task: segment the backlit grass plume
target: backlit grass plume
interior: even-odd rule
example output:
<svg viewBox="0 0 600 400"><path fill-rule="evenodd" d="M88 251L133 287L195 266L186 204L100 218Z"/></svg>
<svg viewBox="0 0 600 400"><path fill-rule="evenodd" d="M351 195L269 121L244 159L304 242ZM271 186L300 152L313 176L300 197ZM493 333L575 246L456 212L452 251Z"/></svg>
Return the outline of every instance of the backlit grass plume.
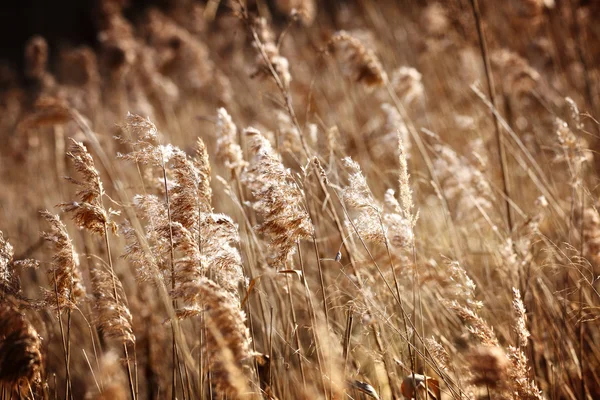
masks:
<svg viewBox="0 0 600 400"><path fill-rule="evenodd" d="M21 291L21 286L19 276L19 272L24 268L37 268L39 265L39 261L32 259L14 260L14 252L13 247L5 237L1 230L0 233L0 298L4 298L6 295L19 296Z"/></svg>
<svg viewBox="0 0 600 400"><path fill-rule="evenodd" d="M46 299L47 303L59 309L75 307L77 303L83 300L86 295L86 291L82 281L81 274L79 267L79 259L68 233L65 225L58 216L44 210L41 214L50 225L50 230L42 234L43 238L52 245L54 252L50 269L48 271L48 277L53 286L53 290L46 292Z"/></svg>
<svg viewBox="0 0 600 400"><path fill-rule="evenodd" d="M342 199L350 215L350 219L347 224L350 231L361 236L364 240L382 244L387 242L400 248L407 247L412 243L413 237L412 229L413 225L412 209L412 199L410 189L408 185L408 174L401 175L401 204L396 200L394 191L390 189L385 193L384 202L385 208L376 201L358 164L350 158L345 158L344 163L349 173L348 184L342 191Z"/></svg>
<svg viewBox="0 0 600 400"><path fill-rule="evenodd" d="M216 146L216 155L217 161L221 163L230 170L232 176L237 176L247 163L243 158L242 150L238 142L238 130L231 117L225 108L219 108L217 112L217 116L216 135L217 139Z"/></svg>
<svg viewBox="0 0 600 400"><path fill-rule="evenodd" d="M257 211L263 220L257 228L258 233L264 234L270 238L270 245L274 252L274 263L279 264L284 263L298 240L310 238L313 233L313 227L308 214L303 205L304 201L302 191L294 182L290 173L284 166L268 140L257 130L253 128L248 128L243 132L248 138L251 146L252 158L242 180L251 191L256 200L253 204L253 208Z"/></svg>
<svg viewBox="0 0 600 400"><path fill-rule="evenodd" d="M250 339L249 332L245 325L245 314L239 307L220 287L209 279L203 278L191 284L203 302L207 328L206 342L204 348L215 384L221 393L227 393L236 397L242 394L246 386L246 378L243 371L243 363L250 358Z"/></svg>
<svg viewBox="0 0 600 400"><path fill-rule="evenodd" d="M94 308L96 325L105 337L113 339L120 343L135 343L135 337L132 330L132 316L125 302L122 285L118 278L111 276L112 272L101 265L96 265L91 271L94 300Z"/></svg>
<svg viewBox="0 0 600 400"><path fill-rule="evenodd" d="M171 160L172 164L171 170L173 178L173 185L170 191L171 213L172 221L181 223L185 227L196 235L199 234L200 213L206 213L211 211L211 201L212 191L210 185L210 178L211 170L205 145L201 139L197 139L197 157L193 159L189 159L186 154L178 149L174 150Z"/></svg>
<svg viewBox="0 0 600 400"><path fill-rule="evenodd" d="M83 143L71 139L71 148L68 154L72 161L75 168L81 175L81 179L77 180L70 177L65 178L70 182L79 187L76 195L80 201L59 204L63 211L72 214L72 218L76 225L89 231L102 236L105 235L107 230L117 232L117 225L112 221L111 216L114 212L110 208L107 212L102 204L102 198L104 194L104 190L99 173L95 167L93 159L87 150Z"/></svg>
<svg viewBox="0 0 600 400"><path fill-rule="evenodd" d="M15 274L12 264L14 252L11 244L4 237L3 233L0 230L0 290L2 294L7 293L13 293L18 291L18 278Z"/></svg>

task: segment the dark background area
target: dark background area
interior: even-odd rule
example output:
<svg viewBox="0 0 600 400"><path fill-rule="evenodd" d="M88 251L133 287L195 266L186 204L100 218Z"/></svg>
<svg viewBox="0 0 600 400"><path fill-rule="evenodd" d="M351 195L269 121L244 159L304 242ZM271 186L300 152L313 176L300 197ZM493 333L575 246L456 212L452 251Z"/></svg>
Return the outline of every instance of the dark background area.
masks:
<svg viewBox="0 0 600 400"><path fill-rule="evenodd" d="M48 43L50 50L50 64L62 46L75 46L85 44L93 47L97 46L97 33L98 29L96 14L98 0L0 0L0 63L7 63L18 71L22 71L23 63L23 53L26 42L35 35L42 35ZM125 12L125 16L133 21L142 16L145 10L151 6L156 6L164 9L169 7L173 0L129 0ZM323 9L333 16L340 4L348 0L328 0L323 2ZM275 23L286 20L286 16L274 12ZM273 12L272 1L267 1ZM207 2L200 0L201 4ZM254 8L249 4L250 9Z"/></svg>
<svg viewBox="0 0 600 400"><path fill-rule="evenodd" d="M23 65L23 51L25 43L34 35L41 35L46 39L51 50L51 57L56 54L55 50L63 46L74 46L84 44L95 46L97 42L95 13L97 0L1 0L0 5L0 61L5 62L21 70ZM130 0L127 10L127 17L134 18L150 5L164 6L167 1L153 0Z"/></svg>

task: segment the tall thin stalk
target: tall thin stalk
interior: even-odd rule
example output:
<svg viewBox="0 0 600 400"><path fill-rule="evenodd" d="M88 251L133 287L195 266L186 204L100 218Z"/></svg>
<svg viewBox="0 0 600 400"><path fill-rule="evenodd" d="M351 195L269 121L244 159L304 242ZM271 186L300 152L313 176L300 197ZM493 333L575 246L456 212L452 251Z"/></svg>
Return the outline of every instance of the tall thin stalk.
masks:
<svg viewBox="0 0 600 400"><path fill-rule="evenodd" d="M110 268L112 283L114 300L117 305L119 301L116 282L116 278L112 261L112 257L111 253L109 240L108 235L108 229L106 223L104 223L104 231L105 245L107 252L108 263ZM137 383L134 384L133 374L132 373L127 345L125 341L123 341L122 346L123 346L124 354L126 359L128 376L130 392L133 400L137 400L136 391ZM137 372L137 366L136 369Z"/></svg>
<svg viewBox="0 0 600 400"><path fill-rule="evenodd" d="M499 120L495 113L492 111L497 148L499 156L499 164L502 174L502 187L505 199L506 224L510 234L513 230L513 223L510 202L511 198L508 185L509 177L507 167L507 159L504 146L504 138L501 129ZM482 24L478 0L470 0L473 13L478 34L479 44L486 77L486 81L491 103L493 109L496 110L496 96L494 83L485 35Z"/></svg>

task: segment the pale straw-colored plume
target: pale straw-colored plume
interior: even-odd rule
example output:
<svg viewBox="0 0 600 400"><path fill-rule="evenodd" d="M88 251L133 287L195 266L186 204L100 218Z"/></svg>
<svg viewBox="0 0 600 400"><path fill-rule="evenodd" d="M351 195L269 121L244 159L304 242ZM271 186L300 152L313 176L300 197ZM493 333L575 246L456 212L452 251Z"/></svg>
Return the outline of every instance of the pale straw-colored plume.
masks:
<svg viewBox="0 0 600 400"><path fill-rule="evenodd" d="M228 215L211 213L202 215L201 224L202 228L200 240L200 246L202 253L206 260L206 264L209 271L209 276L235 300L239 302L239 298L238 289L244 278L241 255L238 249L240 242L238 227Z"/></svg>
<svg viewBox="0 0 600 400"><path fill-rule="evenodd" d="M468 324L468 330L485 346L498 347L499 345L498 339L492 327L481 317L474 312L471 308L461 305L456 301L446 302L445 303L448 308L456 313L456 314L464 323Z"/></svg>
<svg viewBox="0 0 600 400"><path fill-rule="evenodd" d="M351 233L355 227L357 234L361 236L364 240L380 243L385 243L385 232L380 221L380 217L383 211L381 207L376 201L358 164L347 156L343 161L349 173L348 178L348 184L344 189L342 193L342 198L352 218L352 222L346 222Z"/></svg>
<svg viewBox="0 0 600 400"><path fill-rule="evenodd" d="M530 333L527 327L527 317L525 307L522 299L521 294L519 289L513 288L513 309L515 313L515 317L516 323L514 329L516 334L517 334L519 346L522 347L526 347L530 336Z"/></svg>
<svg viewBox="0 0 600 400"><path fill-rule="evenodd" d="M448 293L448 297L454 297L466 302L472 309L478 310L483 307L483 302L477 299L475 295L476 287L475 283L468 274L464 267L457 261L449 261L446 262L448 270L452 283L451 287L452 293Z"/></svg>
<svg viewBox="0 0 600 400"><path fill-rule="evenodd" d="M436 362L438 367L443 370L447 369L451 364L451 360L450 355L448 352L440 342L432 336L433 337L425 338L425 342L428 350Z"/></svg>
<svg viewBox="0 0 600 400"><path fill-rule="evenodd" d="M71 159L76 170L81 175L81 179L77 180L69 177L65 178L80 189L75 193L79 201L67 203L62 203L58 206L64 211L71 214L73 220L78 227L84 228L90 232L103 236L109 229L116 234L117 226L110 218L117 213L110 209L107 212L102 203L102 198L104 195L104 190L99 173L95 167L93 159L87 150L83 143L71 139L71 147L68 155Z"/></svg>
<svg viewBox="0 0 600 400"><path fill-rule="evenodd" d="M223 164L230 172L233 177L238 176L241 170L245 167L247 163L243 158L243 154L240 146L238 142L238 130L231 117L225 108L219 108L217 112L216 139L216 157L217 161Z"/></svg>
<svg viewBox="0 0 600 400"><path fill-rule="evenodd" d="M172 221L180 223L194 234L198 236L199 222L200 214L210 212L212 208L211 204L212 190L210 186L210 179L211 169L206 148L203 141L198 137L197 146L197 158L191 159L182 151L178 149L175 150L171 159L172 187L170 189L170 195L171 215Z"/></svg>
<svg viewBox="0 0 600 400"><path fill-rule="evenodd" d="M300 137L301 133L293 123L288 113L278 109L275 113L277 124L276 130L277 140L277 148L282 154L285 152L296 153L300 153L302 149L302 145ZM310 126L307 133L310 135Z"/></svg>
<svg viewBox="0 0 600 400"><path fill-rule="evenodd" d="M247 128L243 133L248 137L251 148L252 158L243 176L243 181L252 192L256 200L252 205L264 221L256 228L258 232L264 234L270 238L270 246L275 251L274 263L279 264L284 263L298 240L310 238L313 234L314 229L309 216L303 205L304 201L302 191L293 180L289 171L284 166L268 140L257 130L253 128Z"/></svg>
<svg viewBox="0 0 600 400"><path fill-rule="evenodd" d="M175 269L176 281L173 297L180 299L183 303L177 311L178 318L189 318L201 314L203 310L202 305L204 301L195 288L205 277L210 276L212 281L218 285L224 295L228 296L232 304L240 304L238 289L244 278L241 257L237 248L239 241L237 226L228 216L220 214L207 214L201 214L201 231L200 238L196 241L184 227L176 223L172 225L175 247L183 255L175 261Z"/></svg>
<svg viewBox="0 0 600 400"><path fill-rule="evenodd" d="M400 206L399 211L403 216L411 225L411 227L415 225L418 216L414 214L413 192L410 183L410 176L408 172L408 159L407 150L404 143L400 129L398 132L398 149L399 171L399 175L398 177Z"/></svg>
<svg viewBox="0 0 600 400"><path fill-rule="evenodd" d="M352 221L347 222L349 230L354 233L354 229L365 240L381 244L388 243L399 248L407 247L412 243L413 237L411 220L406 217L404 206L397 201L393 190L389 188L385 195L384 208L378 203L370 189L358 163L348 157L343 160L349 173L347 186L342 190L342 199L350 214ZM412 204L412 200L405 199L408 205Z"/></svg>
<svg viewBox="0 0 600 400"><path fill-rule="evenodd" d="M379 60L372 50L367 48L358 38L345 31L337 31L331 38L328 43L328 50L339 55L343 74L348 78L354 81L363 83L369 87L382 85L386 79L385 73Z"/></svg>
<svg viewBox="0 0 600 400"><path fill-rule="evenodd" d="M451 27L451 22L448 11L443 5L443 3L437 2L433 2L423 9L421 17L421 22L427 34L432 37L442 37L450 31Z"/></svg>
<svg viewBox="0 0 600 400"><path fill-rule="evenodd" d="M4 236L0 230L0 293L3 298L5 294L14 294L19 291L19 281L13 266L13 261L14 251L12 246Z"/></svg>
<svg viewBox="0 0 600 400"><path fill-rule="evenodd" d="M105 338L109 338L121 343L135 343L135 338L132 328L132 316L128 307L125 303L122 285L120 281L117 277L113 276L111 271L102 265L97 265L90 270L94 299L94 319L97 326Z"/></svg>
<svg viewBox="0 0 600 400"><path fill-rule="evenodd" d="M150 120L139 115L129 113L126 118L126 122L122 127L129 137L117 137L118 140L128 144L132 147L131 151L125 154L120 153L116 154L118 158L142 164L147 164L162 167L168 163L177 149L173 146L159 144L159 134L157 128Z"/></svg>
<svg viewBox="0 0 600 400"><path fill-rule="evenodd" d="M403 207L396 199L394 191L392 189L388 189L384 196L384 205L383 220L386 231L387 238L390 244L398 248L404 248L410 246L414 237L412 230L413 226L410 213L408 219Z"/></svg>
<svg viewBox="0 0 600 400"><path fill-rule="evenodd" d="M61 309L66 308L73 308L86 297L86 291L83 285L79 265L79 258L76 252L69 236L65 225L58 216L46 211L40 213L50 225L50 231L42 233L43 238L53 246L54 254L52 258L51 266L47 273L49 280L53 286L52 290L47 290L45 294L47 303L52 307Z"/></svg>
<svg viewBox="0 0 600 400"><path fill-rule="evenodd" d="M0 299L7 295L17 296L20 292L21 288L20 286L19 271L25 268L37 268L39 265L39 261L32 259L14 260L14 251L13 247L5 237L2 231L0 231Z"/></svg>
<svg viewBox="0 0 600 400"><path fill-rule="evenodd" d="M191 287L186 289L189 293L193 287L193 290L204 305L204 316L207 328L206 341L202 350L206 354L211 370L211 374L220 393L228 393L234 396L241 395L245 389L247 379L244 375L243 364L250 356L250 337L249 332L244 323L246 318L238 303L233 301L221 287L209 279L202 278L185 284ZM176 290L175 295L179 295Z"/></svg>
<svg viewBox="0 0 600 400"><path fill-rule="evenodd" d="M583 226L583 256L596 268L600 267L600 214L595 207L587 207L583 210L583 214L580 209L576 213L576 226Z"/></svg>
<svg viewBox="0 0 600 400"><path fill-rule="evenodd" d="M572 178L572 182L575 186L580 181L582 168L593 161L594 155L590 150L586 139L575 134L571 129L567 123L559 118L555 118L555 123L556 135L560 147L554 158L554 162L561 163L566 163L570 171Z"/></svg>
<svg viewBox="0 0 600 400"><path fill-rule="evenodd" d="M170 273L169 266L165 260L170 250L170 244L168 238L163 237L158 234L159 227L164 226L168 226L167 212L165 204L155 195L138 195L134 196L133 203L139 217L145 224L145 232L137 233L128 221L122 224L121 229L126 241L126 245L122 256L134 267L137 278L143 281L150 281L154 279L157 272L165 277ZM146 240L149 248L143 246Z"/></svg>
<svg viewBox="0 0 600 400"><path fill-rule="evenodd" d="M508 346L507 355L510 362L510 368L508 369L509 381L511 385L512 392L515 394L516 398L528 400L540 400L544 399L535 381L530 378L530 371L529 362L523 350L520 350L512 346Z"/></svg>
<svg viewBox="0 0 600 400"><path fill-rule="evenodd" d="M134 31L133 27L123 15L122 12L123 6L122 2L106 0L99 1L99 15L100 29L98 35L98 41L101 48L100 55L100 62L108 71L109 75L115 82L129 72L136 59L136 53L137 43L134 35Z"/></svg>
<svg viewBox="0 0 600 400"><path fill-rule="evenodd" d="M289 62L287 58L281 55L273 34L268 25L266 19L262 18L256 18L253 22L253 32L256 32L258 40L254 40L253 45L258 51L255 63L255 71L250 75L264 78L269 77L276 78L286 91L288 89L292 79L289 68Z"/></svg>

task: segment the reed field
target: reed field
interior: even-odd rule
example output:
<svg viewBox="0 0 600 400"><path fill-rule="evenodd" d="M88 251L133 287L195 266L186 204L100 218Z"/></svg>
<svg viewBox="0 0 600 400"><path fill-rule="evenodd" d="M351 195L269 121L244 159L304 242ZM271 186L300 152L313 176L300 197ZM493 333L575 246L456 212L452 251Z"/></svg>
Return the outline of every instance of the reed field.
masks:
<svg viewBox="0 0 600 400"><path fill-rule="evenodd" d="M0 399L180 399L600 399L600 76L600 0L327 1L323 0L162 0L146 6L124 0L97 0L92 10L96 39L90 43L48 41L34 34L23 48L22 62L0 64Z"/></svg>

